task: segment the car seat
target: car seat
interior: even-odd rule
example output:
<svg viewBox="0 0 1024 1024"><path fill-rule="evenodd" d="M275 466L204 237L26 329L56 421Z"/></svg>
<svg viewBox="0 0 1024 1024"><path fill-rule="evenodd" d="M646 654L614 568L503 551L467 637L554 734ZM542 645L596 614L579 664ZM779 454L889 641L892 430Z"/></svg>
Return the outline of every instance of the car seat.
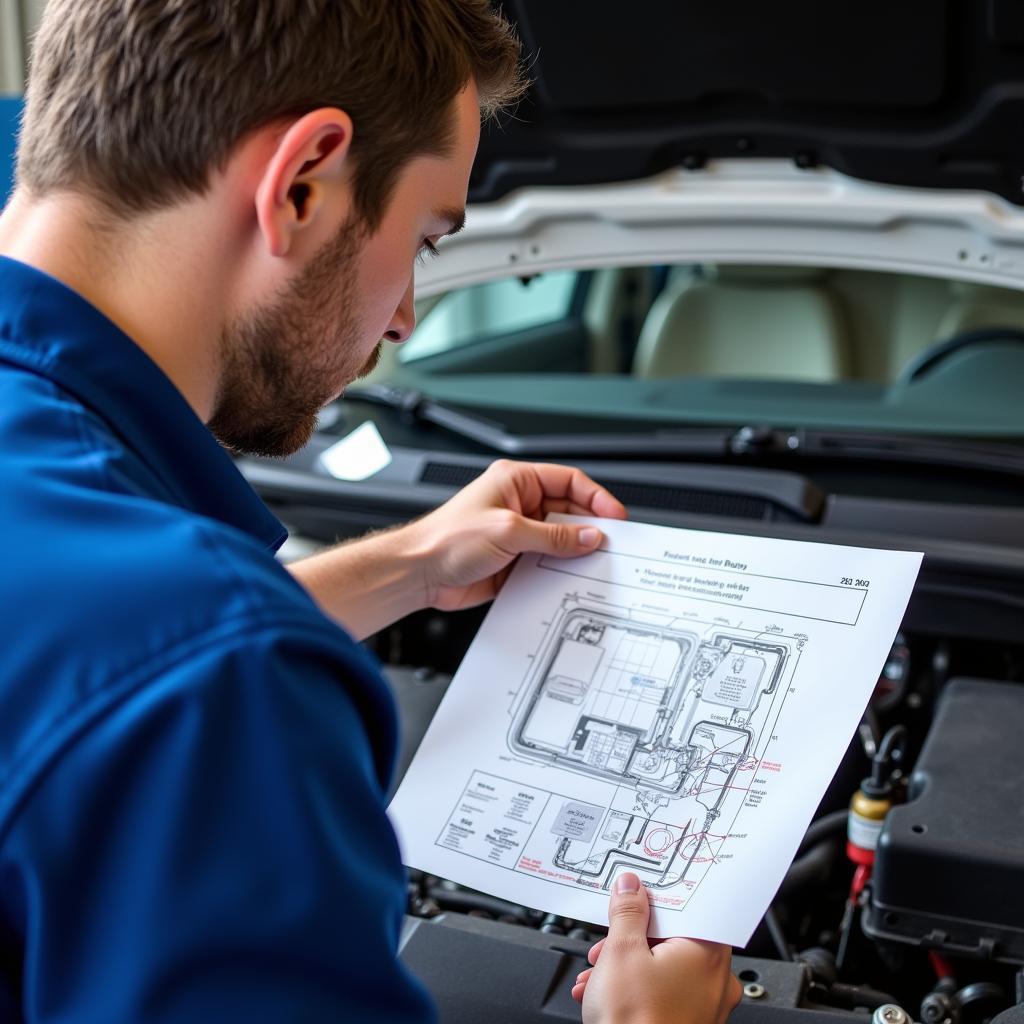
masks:
<svg viewBox="0 0 1024 1024"><path fill-rule="evenodd" d="M982 328L1005 327L1024 329L1024 293L1015 290L991 286L958 282L953 286L951 303L943 315L938 328L937 340L944 340L964 333Z"/></svg>
<svg viewBox="0 0 1024 1024"><path fill-rule="evenodd" d="M840 302L827 290L827 271L813 268L723 266L710 274L683 280L657 297L642 327L633 366L634 375L645 377L703 376L764 378L827 382L842 377L848 365L848 343Z"/></svg>

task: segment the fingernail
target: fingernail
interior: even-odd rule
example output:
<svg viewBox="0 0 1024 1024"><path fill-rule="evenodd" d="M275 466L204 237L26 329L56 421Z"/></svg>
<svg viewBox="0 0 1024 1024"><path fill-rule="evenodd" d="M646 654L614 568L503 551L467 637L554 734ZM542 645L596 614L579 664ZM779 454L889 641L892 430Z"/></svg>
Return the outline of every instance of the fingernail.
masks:
<svg viewBox="0 0 1024 1024"><path fill-rule="evenodd" d="M619 894L637 893L640 888L640 879L636 874L630 873L624 873L615 880L614 887L614 891Z"/></svg>
<svg viewBox="0 0 1024 1024"><path fill-rule="evenodd" d="M592 527L585 527L579 531L578 540L581 546L588 547L596 546L600 538L599 531Z"/></svg>

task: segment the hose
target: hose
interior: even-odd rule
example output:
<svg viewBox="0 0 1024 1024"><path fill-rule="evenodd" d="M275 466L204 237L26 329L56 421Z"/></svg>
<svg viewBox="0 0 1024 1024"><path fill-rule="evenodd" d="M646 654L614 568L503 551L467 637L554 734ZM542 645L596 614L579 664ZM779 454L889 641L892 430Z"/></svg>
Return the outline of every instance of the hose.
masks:
<svg viewBox="0 0 1024 1024"><path fill-rule="evenodd" d="M431 886L427 891L427 896L432 899L441 907L461 911L480 910L498 917L511 916L525 923L529 923L529 911L524 907L493 897L478 893L458 890L450 890L440 886Z"/></svg>
<svg viewBox="0 0 1024 1024"><path fill-rule="evenodd" d="M806 852L826 839L831 839L845 832L848 818L848 810L844 808L827 814L811 823L806 832L797 850L796 857L800 858Z"/></svg>
<svg viewBox="0 0 1024 1024"><path fill-rule="evenodd" d="M793 953L786 939L780 922L773 908L769 907L764 916L764 922L777 952L783 961L792 962L794 958Z"/></svg>
<svg viewBox="0 0 1024 1024"><path fill-rule="evenodd" d="M828 988L831 995L851 1007L865 1007L872 1010L886 1004L899 1004L897 999L889 993L867 986L836 982Z"/></svg>
<svg viewBox="0 0 1024 1024"><path fill-rule="evenodd" d="M778 890L778 896L786 896L815 883L825 882L837 856L837 848L834 838L820 843L813 847L805 854L794 861L788 870Z"/></svg>

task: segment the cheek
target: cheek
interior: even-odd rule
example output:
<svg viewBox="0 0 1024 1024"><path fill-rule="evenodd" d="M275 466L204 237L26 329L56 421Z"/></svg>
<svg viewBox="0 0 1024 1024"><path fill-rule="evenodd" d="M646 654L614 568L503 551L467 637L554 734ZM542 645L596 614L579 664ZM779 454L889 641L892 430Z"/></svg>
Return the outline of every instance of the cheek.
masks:
<svg viewBox="0 0 1024 1024"><path fill-rule="evenodd" d="M391 247L370 245L364 253L357 274L357 300L367 331L372 330L378 341L388 328L414 277L414 258L403 254L407 245L404 241Z"/></svg>

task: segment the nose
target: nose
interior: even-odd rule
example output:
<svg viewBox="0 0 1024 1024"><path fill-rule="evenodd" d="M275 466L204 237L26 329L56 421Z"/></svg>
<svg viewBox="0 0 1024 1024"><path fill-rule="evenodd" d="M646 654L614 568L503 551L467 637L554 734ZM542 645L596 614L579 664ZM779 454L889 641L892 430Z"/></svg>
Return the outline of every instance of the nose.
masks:
<svg viewBox="0 0 1024 1024"><path fill-rule="evenodd" d="M414 298L414 279L410 279L409 284L397 308L385 335L386 340L397 343L406 341L411 335L416 325L416 318Z"/></svg>

